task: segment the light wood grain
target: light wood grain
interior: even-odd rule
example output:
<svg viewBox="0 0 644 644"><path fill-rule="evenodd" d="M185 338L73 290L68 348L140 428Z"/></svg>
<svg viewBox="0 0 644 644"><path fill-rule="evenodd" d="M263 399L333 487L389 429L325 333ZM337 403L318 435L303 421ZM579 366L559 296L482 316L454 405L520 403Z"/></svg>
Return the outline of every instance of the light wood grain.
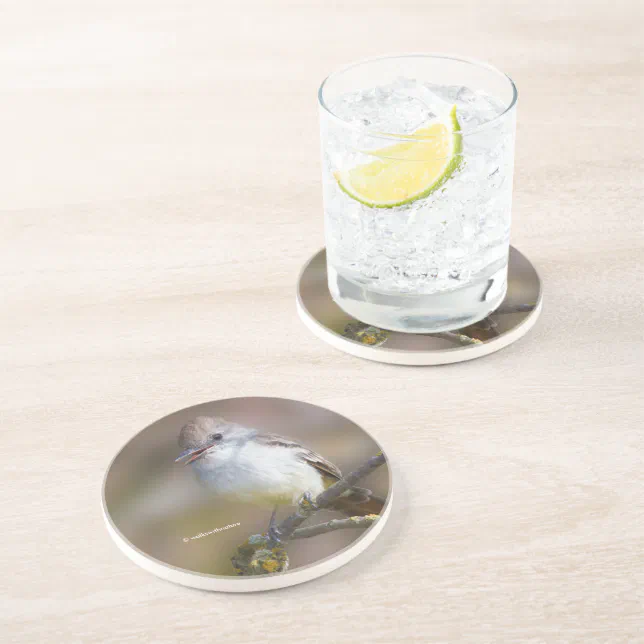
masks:
<svg viewBox="0 0 644 644"><path fill-rule="evenodd" d="M642 4L636 0L519 2L390 2L346 0L340 3L113 0L102 2L5 2L0 11L1 336L2 520L2 640L13 642L396 642L613 644L644 641L644 496L642 422L642 65ZM440 368L405 368L365 362L332 350L310 335L294 313L294 282L301 264L323 244L316 102L316 86L327 72L358 57L398 51L446 51L488 60L513 75L520 92L512 242L533 260L545 281L545 309L536 328L516 345L479 361ZM138 429L175 409L215 398L243 395L285 396L326 406L362 424L386 447L398 476L399 503L381 540L353 563L317 582L248 598L194 591L163 582L132 565L111 543L100 516L100 480L114 452Z"/></svg>

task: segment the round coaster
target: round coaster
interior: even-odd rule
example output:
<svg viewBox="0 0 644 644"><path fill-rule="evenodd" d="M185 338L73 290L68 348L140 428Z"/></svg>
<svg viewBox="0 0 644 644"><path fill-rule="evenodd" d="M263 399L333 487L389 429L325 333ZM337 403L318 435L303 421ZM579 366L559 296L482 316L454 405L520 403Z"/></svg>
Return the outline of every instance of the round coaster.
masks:
<svg viewBox="0 0 644 644"><path fill-rule="evenodd" d="M353 559L375 540L389 516L392 499L391 473L381 448L373 438L352 421L329 410L302 402L278 398L248 397L214 401L180 410L159 420L139 432L121 449L109 466L103 484L103 513L109 533L121 550L142 568L170 581L201 589L234 592L266 590L294 585L324 575Z"/></svg>
<svg viewBox="0 0 644 644"><path fill-rule="evenodd" d="M305 324L313 333L336 348L359 357L385 363L408 365L436 365L460 362L488 355L511 344L527 333L536 322L542 307L542 291L540 278L530 261L515 248L510 246L507 294L500 307L482 321L459 330L433 334L412 334L384 330L358 321L348 315L333 301L327 284L326 253L324 249L315 254L304 267L298 279L297 298L298 313Z"/></svg>

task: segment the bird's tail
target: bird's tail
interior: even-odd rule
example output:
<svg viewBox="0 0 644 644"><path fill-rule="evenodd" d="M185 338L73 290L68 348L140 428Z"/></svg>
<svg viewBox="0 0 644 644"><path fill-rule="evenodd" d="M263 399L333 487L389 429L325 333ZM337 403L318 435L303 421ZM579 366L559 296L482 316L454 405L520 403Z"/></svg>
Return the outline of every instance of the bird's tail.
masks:
<svg viewBox="0 0 644 644"><path fill-rule="evenodd" d="M379 515L383 509L385 500L375 495L368 489L355 487L333 502L332 508L348 516L364 516L372 514Z"/></svg>

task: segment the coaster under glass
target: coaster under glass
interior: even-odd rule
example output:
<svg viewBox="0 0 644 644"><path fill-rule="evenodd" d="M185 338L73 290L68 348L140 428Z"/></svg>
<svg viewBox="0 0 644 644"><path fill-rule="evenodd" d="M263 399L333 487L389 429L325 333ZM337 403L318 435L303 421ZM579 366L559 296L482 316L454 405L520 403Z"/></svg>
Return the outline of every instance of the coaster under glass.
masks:
<svg viewBox="0 0 644 644"><path fill-rule="evenodd" d="M473 325L456 330L433 334L417 334L388 331L360 322L347 314L332 300L327 281L326 252L323 248L307 262L299 276L297 290L297 310L305 325L316 335L334 347L355 356L379 362L406 365L439 365L469 360L487 355L505 347L519 339L529 331L537 320L542 308L542 290L540 278L531 262L514 247L510 247L508 270L508 286L505 298L499 307L486 318Z"/></svg>

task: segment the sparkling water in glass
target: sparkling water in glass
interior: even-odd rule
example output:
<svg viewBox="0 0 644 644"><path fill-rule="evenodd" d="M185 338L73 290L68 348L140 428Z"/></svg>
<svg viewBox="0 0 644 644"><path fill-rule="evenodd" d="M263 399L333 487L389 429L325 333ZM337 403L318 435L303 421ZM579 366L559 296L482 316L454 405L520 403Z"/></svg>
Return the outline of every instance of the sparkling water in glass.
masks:
<svg viewBox="0 0 644 644"><path fill-rule="evenodd" d="M472 61L437 55L410 55L374 59L357 63L328 76L319 91L328 283L333 299L347 313L359 320L381 328L410 333L430 333L461 328L480 320L500 305L506 293L510 226L517 91L511 79L492 67ZM433 133L449 131L453 148L447 149ZM368 199L361 191L365 179L373 189ZM428 190L409 191L409 185L421 185L426 180ZM436 180L432 168L444 166L448 169ZM435 123L446 124L442 129L430 128Z"/></svg>

